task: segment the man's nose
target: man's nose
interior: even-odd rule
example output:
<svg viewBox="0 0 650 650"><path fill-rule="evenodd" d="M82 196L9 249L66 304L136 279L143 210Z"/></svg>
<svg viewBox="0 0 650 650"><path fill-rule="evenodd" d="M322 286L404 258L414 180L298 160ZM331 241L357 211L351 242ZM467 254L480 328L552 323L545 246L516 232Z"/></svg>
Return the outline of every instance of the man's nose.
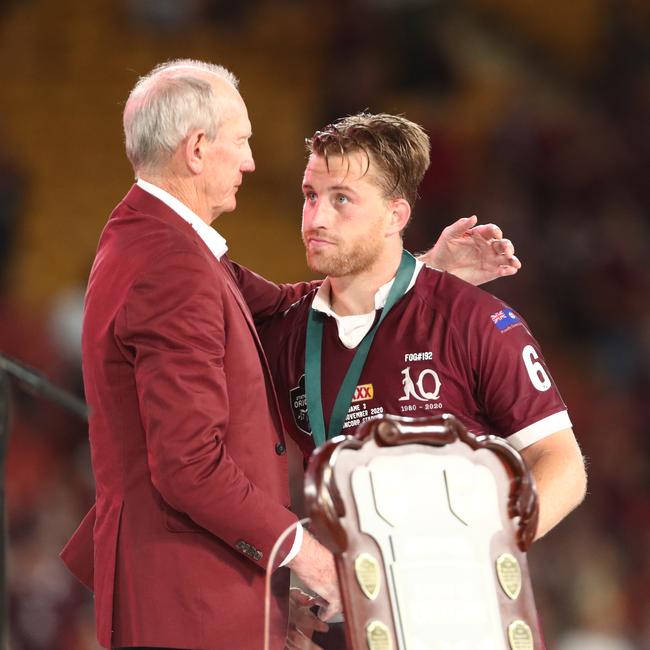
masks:
<svg viewBox="0 0 650 650"><path fill-rule="evenodd" d="M318 228L329 228L331 224L332 210L327 201L323 200L318 200L311 208L309 211L310 223L310 227L315 229Z"/></svg>
<svg viewBox="0 0 650 650"><path fill-rule="evenodd" d="M253 158L252 149L249 142L246 146L246 151L244 155L244 158L240 167L241 173L248 172L253 172L255 169L255 163Z"/></svg>
<svg viewBox="0 0 650 650"><path fill-rule="evenodd" d="M252 155L251 156L245 159L242 163L240 167L241 171L244 172L253 172L255 169L255 163L253 158Z"/></svg>

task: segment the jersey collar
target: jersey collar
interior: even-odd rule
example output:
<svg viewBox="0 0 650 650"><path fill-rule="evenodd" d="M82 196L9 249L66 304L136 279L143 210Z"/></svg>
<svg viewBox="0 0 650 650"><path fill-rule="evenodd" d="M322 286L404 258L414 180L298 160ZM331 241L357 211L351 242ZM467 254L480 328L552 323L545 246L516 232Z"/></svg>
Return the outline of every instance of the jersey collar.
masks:
<svg viewBox="0 0 650 650"><path fill-rule="evenodd" d="M331 307L331 288L329 278L325 278L314 297L312 304L312 308L336 319L345 318L340 316L333 311ZM384 307L391 288L395 279L394 277L379 288L374 296L375 310L380 310ZM407 293L414 285L418 275L424 265L421 261L416 260L416 267L411 280L407 288ZM371 312L373 317L375 313Z"/></svg>

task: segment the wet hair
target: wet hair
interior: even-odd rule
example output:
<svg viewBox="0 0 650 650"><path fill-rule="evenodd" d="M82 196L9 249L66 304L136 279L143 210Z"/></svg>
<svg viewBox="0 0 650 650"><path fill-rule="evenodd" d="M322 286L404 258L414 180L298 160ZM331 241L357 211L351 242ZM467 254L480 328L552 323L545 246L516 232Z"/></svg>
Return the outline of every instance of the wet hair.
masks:
<svg viewBox="0 0 650 650"><path fill-rule="evenodd" d="M376 171L378 182L386 199L405 198L412 208L418 196L418 188L430 163L430 145L428 136L421 126L403 117L381 113L373 114L364 112L342 118L318 131L311 138L305 139L308 153L324 157L329 170L329 156L345 156L360 150L367 158L366 174L372 165Z"/></svg>

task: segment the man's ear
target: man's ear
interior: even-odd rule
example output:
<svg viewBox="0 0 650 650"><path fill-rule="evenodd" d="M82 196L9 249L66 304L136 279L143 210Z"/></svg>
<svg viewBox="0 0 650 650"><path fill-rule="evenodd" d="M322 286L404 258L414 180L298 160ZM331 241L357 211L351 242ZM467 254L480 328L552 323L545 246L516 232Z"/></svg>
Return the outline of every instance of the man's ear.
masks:
<svg viewBox="0 0 650 650"><path fill-rule="evenodd" d="M390 216L389 225L386 231L387 236L402 232L408 223L411 215L411 206L405 199L400 198L390 200L389 204Z"/></svg>
<svg viewBox="0 0 650 650"><path fill-rule="evenodd" d="M190 133L185 142L183 149L183 153L187 167L195 174L202 173L205 160L205 148L207 144L207 140L205 131L196 129Z"/></svg>

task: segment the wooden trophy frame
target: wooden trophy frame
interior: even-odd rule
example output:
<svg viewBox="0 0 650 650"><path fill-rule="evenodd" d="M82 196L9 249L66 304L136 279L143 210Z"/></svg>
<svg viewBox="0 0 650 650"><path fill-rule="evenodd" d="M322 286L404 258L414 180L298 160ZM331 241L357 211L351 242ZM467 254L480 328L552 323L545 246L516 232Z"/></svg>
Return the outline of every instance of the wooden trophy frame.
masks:
<svg viewBox="0 0 650 650"><path fill-rule="evenodd" d="M338 436L317 449L310 459L305 478L306 504L315 536L334 553L343 604L348 650L408 650L479 647L475 640L463 638L467 625L484 606L490 632L478 631L483 647L498 650L540 650L544 648L531 586L526 553L536 534L538 506L534 483L520 454L502 439L491 435L476 436L470 433L450 414L427 418L383 417L363 423L354 436ZM382 479L400 467L442 467L442 471L427 472L422 480L440 483L443 476L449 506L439 499L439 507L449 509L445 516L460 532L458 547L477 548L478 570L471 563L459 565L459 573L479 571L482 590L474 590L468 581L470 597L479 600L465 612L458 612L452 598L464 603L463 597L453 593L447 603L430 593L449 585L452 593L461 589L453 584L456 569L448 566L446 551L437 556L437 527L442 518L419 524L435 528L433 536L416 538L416 560L399 563L392 547L399 537L400 548L410 548L408 525L405 537L392 518L382 516L373 476ZM407 494L410 473L404 483L381 493L393 504L393 514L397 503L418 513L427 496ZM475 474L494 486L494 497L469 488L464 491L447 486L447 464L462 483ZM367 517L357 504L362 486L370 484L373 496L359 501L390 534L383 537L368 533ZM455 502L467 505L466 511L495 524L487 536L454 513ZM439 615L447 604L459 616L457 625L422 622L422 616L434 611ZM493 518L473 503L484 498L491 498ZM432 561L422 564L422 575L417 560L420 553L428 554ZM429 607L429 597L442 604L443 608ZM434 556L438 557L444 571L437 573ZM427 507L423 508L420 520L426 522ZM447 574L447 582L434 576ZM473 535L469 543L462 535ZM416 594L425 594L423 603Z"/></svg>

